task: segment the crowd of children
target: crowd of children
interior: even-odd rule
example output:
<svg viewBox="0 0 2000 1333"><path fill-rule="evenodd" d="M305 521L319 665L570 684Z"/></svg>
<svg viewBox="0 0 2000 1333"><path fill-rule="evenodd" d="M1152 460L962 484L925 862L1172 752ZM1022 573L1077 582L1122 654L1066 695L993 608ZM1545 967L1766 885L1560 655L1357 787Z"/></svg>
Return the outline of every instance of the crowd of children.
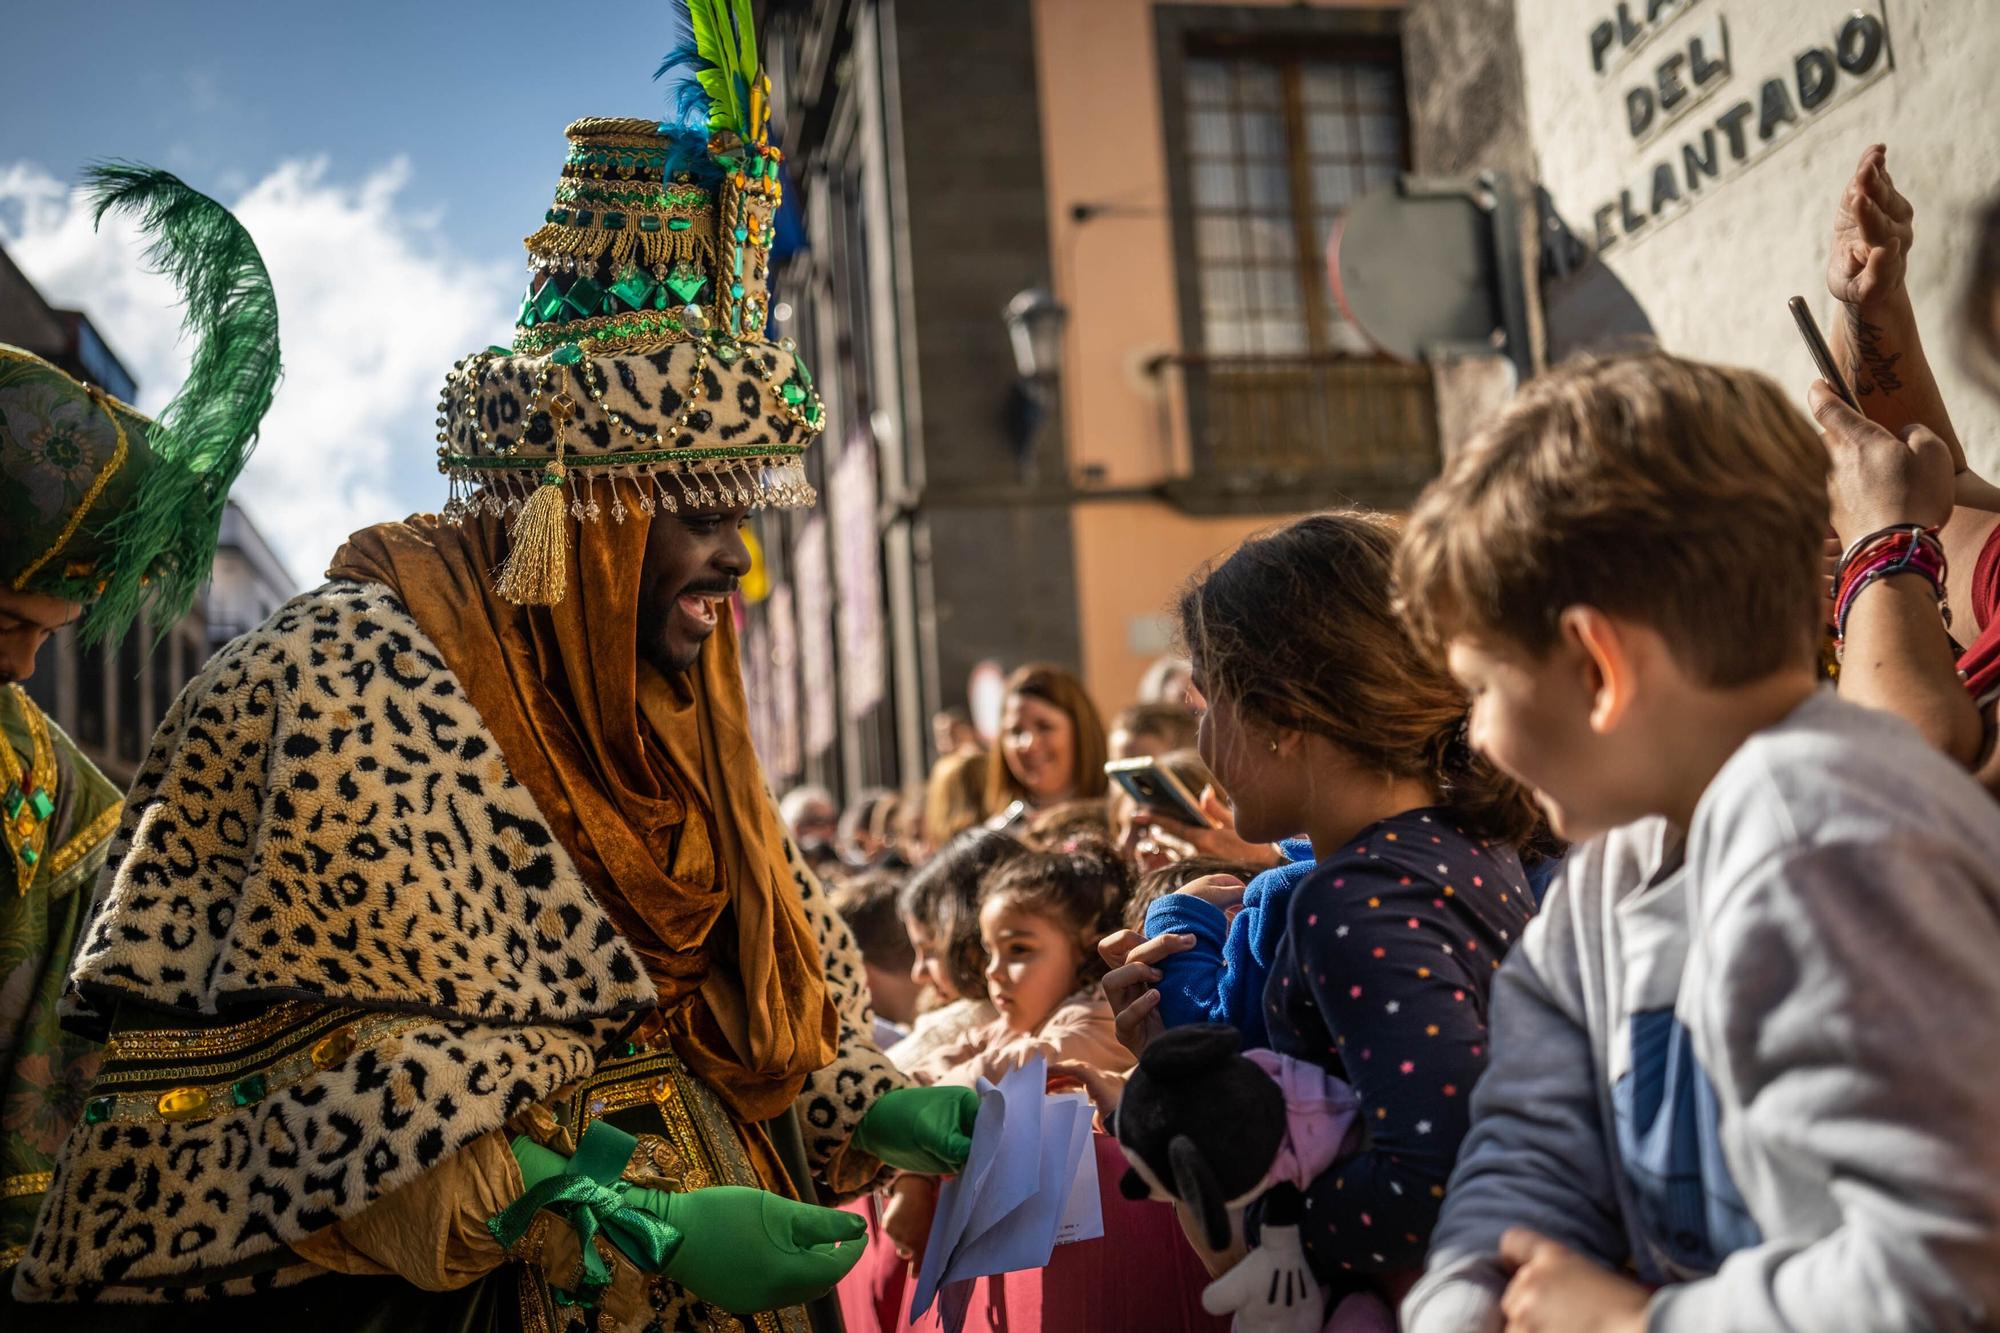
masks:
<svg viewBox="0 0 2000 1333"><path fill-rule="evenodd" d="M938 829L902 888L870 869L844 891L885 1019L910 1025L888 1054L920 1082L992 1080L1038 1053L1084 1080L1131 1159L1130 1188L1178 1201L1187 1240L1217 1277L1206 1303L1248 1328L1409 1330L1979 1329L2000 1326L2000 1149L1986 1127L2000 1096L1986 1025L2000 1014L2000 764L1992 741L2000 690L2000 492L1970 471L1920 347L1902 271L1913 218L1877 146L1864 157L1838 208L1828 286L1843 308L1834 343L1862 410L1813 385L1813 422L1765 377L1642 348L1568 362L1531 382L1458 453L1404 521L1358 512L1315 515L1248 542L1192 580L1177 608L1191 704L1147 699L1105 728L1075 678L1046 665L1015 673L997 746L982 761L960 737L939 772L983 769L985 804ZM1104 784L1102 763L1149 755L1198 796L1204 824ZM1985 286L1967 299L1968 345L2000 349L2000 205L1984 221ZM920 1254L935 1182L906 1176L887 1189L885 1227L902 1255ZM1290 1254L1311 1275L1304 1321L1273 1313Z"/></svg>

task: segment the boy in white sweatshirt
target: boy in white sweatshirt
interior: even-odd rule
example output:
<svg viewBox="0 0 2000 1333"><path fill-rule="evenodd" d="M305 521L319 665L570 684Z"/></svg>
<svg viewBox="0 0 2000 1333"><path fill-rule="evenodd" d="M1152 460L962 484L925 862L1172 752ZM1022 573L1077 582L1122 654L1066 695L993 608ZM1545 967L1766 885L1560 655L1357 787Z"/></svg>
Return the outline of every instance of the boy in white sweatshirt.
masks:
<svg viewBox="0 0 2000 1333"><path fill-rule="evenodd" d="M1828 524L1825 454L1809 423L1762 377L1649 352L1562 367L1528 389L1452 464L1415 509L1399 569L1406 606L1472 694L1471 742L1539 793L1558 831L1582 844L1495 985L1492 1054L1422 1280L1403 1307L1405 1329L1534 1331L1976 1330L2000 1319L2000 1065L1990 1057L2000 984L2000 807L1904 724L1817 690L1821 543ZM1907 597L1922 571L1882 578L1859 597Z"/></svg>

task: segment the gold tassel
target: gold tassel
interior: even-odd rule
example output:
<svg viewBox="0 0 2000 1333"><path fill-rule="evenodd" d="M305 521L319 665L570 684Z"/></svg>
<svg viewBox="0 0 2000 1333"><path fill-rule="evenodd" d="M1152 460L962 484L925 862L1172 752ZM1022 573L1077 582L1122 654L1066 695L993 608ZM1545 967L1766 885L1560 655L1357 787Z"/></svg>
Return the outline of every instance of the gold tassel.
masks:
<svg viewBox="0 0 2000 1333"><path fill-rule="evenodd" d="M565 511L562 494L566 469L558 460L543 474L542 481L522 507L511 530L509 555L496 576L495 589L505 600L516 605L552 605L562 600L566 592Z"/></svg>
<svg viewBox="0 0 2000 1333"><path fill-rule="evenodd" d="M576 402L566 393L558 393L547 406L554 439L554 455L539 484L523 505L511 531L509 556L495 576L495 589L505 600L517 605L552 605L562 600L566 591L565 520L563 497L567 424L576 414Z"/></svg>

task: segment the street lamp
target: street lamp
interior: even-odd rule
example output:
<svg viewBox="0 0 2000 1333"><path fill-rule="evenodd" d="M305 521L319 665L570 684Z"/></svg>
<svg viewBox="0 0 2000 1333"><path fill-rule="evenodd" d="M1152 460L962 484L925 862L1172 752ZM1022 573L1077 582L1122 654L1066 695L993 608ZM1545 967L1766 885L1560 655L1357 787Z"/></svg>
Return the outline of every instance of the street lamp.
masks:
<svg viewBox="0 0 2000 1333"><path fill-rule="evenodd" d="M1003 317L1010 338L1018 376L1025 382L1044 386L1054 381L1060 372L1062 337L1068 311L1047 289L1036 287L1018 292L1007 304Z"/></svg>
<svg viewBox="0 0 2000 1333"><path fill-rule="evenodd" d="M1022 290L1007 303L1003 315L1014 358L1017 377L1009 414L1011 431L1024 481L1032 474L1036 441L1052 401L1062 366L1062 338L1068 311L1047 289L1036 287Z"/></svg>

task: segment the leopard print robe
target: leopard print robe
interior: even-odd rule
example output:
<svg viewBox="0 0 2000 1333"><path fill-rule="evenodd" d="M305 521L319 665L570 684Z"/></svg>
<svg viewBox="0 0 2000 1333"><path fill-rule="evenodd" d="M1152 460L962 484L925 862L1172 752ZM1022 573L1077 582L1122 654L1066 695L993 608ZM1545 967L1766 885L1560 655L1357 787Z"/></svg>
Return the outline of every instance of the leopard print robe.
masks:
<svg viewBox="0 0 2000 1333"><path fill-rule="evenodd" d="M294 600L211 660L170 710L136 779L100 890L104 902L74 966L66 1017L111 1039L84 1121L65 1145L14 1290L21 1300L172 1299L225 1294L314 1275L286 1247L371 1205L482 1135L589 1075L657 1001L650 981L485 731L448 665L386 587L337 581ZM835 1192L863 1189L880 1165L846 1147L873 1100L904 1081L874 1047L858 951L820 886L788 843L794 878L820 942L839 1021L841 1056L808 1079L797 1106L813 1166Z"/></svg>

